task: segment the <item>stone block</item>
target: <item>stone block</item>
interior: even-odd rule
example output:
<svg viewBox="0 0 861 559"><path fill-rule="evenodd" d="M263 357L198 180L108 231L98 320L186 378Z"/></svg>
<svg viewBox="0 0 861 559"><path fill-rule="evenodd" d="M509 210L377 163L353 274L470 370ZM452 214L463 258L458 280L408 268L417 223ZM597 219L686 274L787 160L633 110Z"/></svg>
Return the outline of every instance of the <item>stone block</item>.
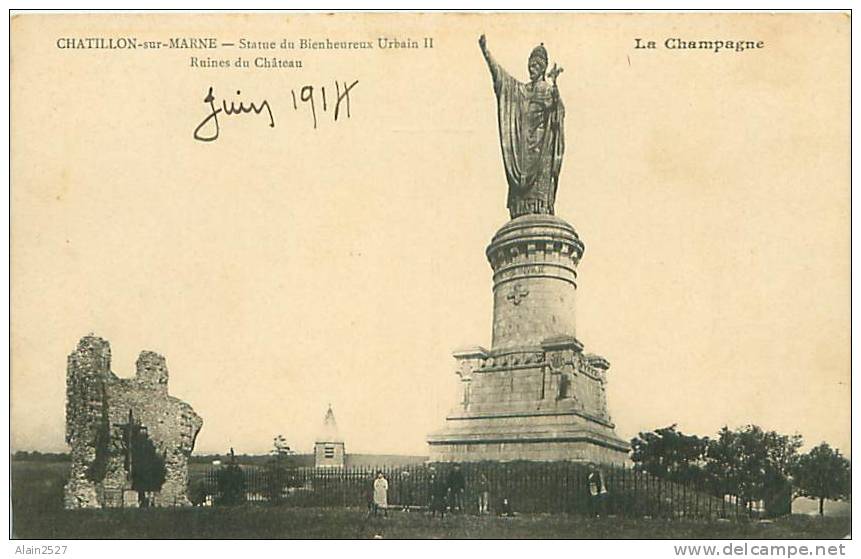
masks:
<svg viewBox="0 0 861 559"><path fill-rule="evenodd" d="M134 490L129 489L122 492L122 506L126 508L139 508L139 496L138 492Z"/></svg>

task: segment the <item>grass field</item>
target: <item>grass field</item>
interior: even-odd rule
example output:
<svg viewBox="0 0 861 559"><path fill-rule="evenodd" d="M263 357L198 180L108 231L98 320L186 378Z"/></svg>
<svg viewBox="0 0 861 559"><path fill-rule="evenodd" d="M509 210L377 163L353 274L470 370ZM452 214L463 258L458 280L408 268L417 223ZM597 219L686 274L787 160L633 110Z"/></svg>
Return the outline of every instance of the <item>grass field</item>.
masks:
<svg viewBox="0 0 861 559"><path fill-rule="evenodd" d="M388 518L369 518L365 510L334 508L295 508L255 505L227 508L76 510L62 510L62 488L69 464L52 464L12 462L13 537L32 539L120 539L128 538L159 539L273 539L374 538L491 538L684 539L798 538L803 539L842 538L850 532L850 519L795 516L779 519L771 523L747 522L713 522L616 517L595 519L574 515L529 514L508 518L491 516L449 515L443 520L431 518L425 513L391 511Z"/></svg>
<svg viewBox="0 0 861 559"><path fill-rule="evenodd" d="M13 520L14 537L40 539L121 539L125 538L160 539L277 539L372 538L378 535L384 538L494 538L627 539L632 538L665 539L704 539L841 538L849 532L849 519L796 516L778 520L771 524L753 523L729 523L610 518L593 519L570 515L531 514L510 518L449 515L443 520L431 518L424 513L391 512L388 518L368 516L365 511L353 509L278 508L262 506L243 506L238 508L56 511L36 515L16 512Z"/></svg>

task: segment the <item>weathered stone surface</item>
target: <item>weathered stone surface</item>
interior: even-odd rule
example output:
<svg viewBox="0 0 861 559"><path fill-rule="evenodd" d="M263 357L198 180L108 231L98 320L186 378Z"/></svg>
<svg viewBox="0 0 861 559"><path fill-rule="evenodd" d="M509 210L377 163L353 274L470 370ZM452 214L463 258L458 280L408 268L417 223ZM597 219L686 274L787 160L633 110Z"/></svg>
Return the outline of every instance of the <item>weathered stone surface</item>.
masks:
<svg viewBox="0 0 861 559"><path fill-rule="evenodd" d="M111 370L111 358L109 342L89 334L80 340L76 350L69 356L67 368L66 440L71 448L72 463L69 481L65 488L65 508L84 508L138 506L138 498L131 502L131 490L147 497L146 502L156 506L183 506L191 504L187 496L188 474L187 463L203 421L188 404L168 394L168 371L164 356L146 350L139 355L135 378L119 378ZM145 467L162 470L164 480L157 489L136 487L132 470ZM157 464L142 464L130 448L132 444L136 448L149 448Z"/></svg>
<svg viewBox="0 0 861 559"><path fill-rule="evenodd" d="M432 461L531 460L574 460L601 463L627 463L628 444L616 436L608 409L606 395L607 360L597 355L583 353L583 344L576 339L575 318L576 267L585 249L572 226L556 216L528 215L511 220L498 231L487 250L487 256L493 270L494 290L493 345L489 351L479 347L454 352L463 392L460 405L447 416L444 429L428 436Z"/></svg>
<svg viewBox="0 0 861 559"><path fill-rule="evenodd" d="M539 345L547 338L561 335L576 336L575 320L576 268L585 248L573 227L560 218L550 215L526 215L512 220L503 226L493 238L486 253L493 270L494 292L493 337L492 350L500 350Z"/></svg>

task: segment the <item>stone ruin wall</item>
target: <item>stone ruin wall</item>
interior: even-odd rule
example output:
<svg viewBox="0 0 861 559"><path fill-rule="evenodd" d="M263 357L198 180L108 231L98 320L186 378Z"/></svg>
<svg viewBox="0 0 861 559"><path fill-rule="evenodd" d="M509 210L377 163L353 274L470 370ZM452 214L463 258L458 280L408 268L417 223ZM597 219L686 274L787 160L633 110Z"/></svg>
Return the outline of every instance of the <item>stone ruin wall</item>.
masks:
<svg viewBox="0 0 861 559"><path fill-rule="evenodd" d="M135 420L146 428L146 435L158 454L164 459L165 479L160 490L153 494L154 506L190 506L187 494L188 478L188 460L203 421L188 404L168 394L168 373L165 358L155 352L143 351L138 358L135 378L119 378L111 370L110 344L105 340L92 335L81 339L76 350L69 355L67 371L66 441L71 448L72 465L69 480L65 488L65 508L90 508L130 506L129 492L131 488L126 469L126 452L123 442L124 429L122 425L128 422L130 409Z"/></svg>

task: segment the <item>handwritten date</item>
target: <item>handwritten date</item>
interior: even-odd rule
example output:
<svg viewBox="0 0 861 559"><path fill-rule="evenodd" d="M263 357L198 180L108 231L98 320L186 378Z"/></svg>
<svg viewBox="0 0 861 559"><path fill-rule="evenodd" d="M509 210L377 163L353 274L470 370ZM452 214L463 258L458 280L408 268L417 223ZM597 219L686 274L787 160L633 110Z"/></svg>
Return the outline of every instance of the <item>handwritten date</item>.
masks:
<svg viewBox="0 0 861 559"><path fill-rule="evenodd" d="M320 118L330 112L335 123L343 116L351 118L350 93L359 82L356 80L351 83L334 81L334 92L324 86L317 88L311 85L305 85L298 89L289 90L294 111L307 110L313 129L317 129ZM217 99L212 86L210 86L203 102L208 105L208 113L196 127L193 134L194 139L203 142L212 142L219 138L221 131L221 122L219 118L249 115L264 115L270 128L276 128L274 112L269 100L252 101ZM241 90L236 90L236 97L241 96Z"/></svg>

